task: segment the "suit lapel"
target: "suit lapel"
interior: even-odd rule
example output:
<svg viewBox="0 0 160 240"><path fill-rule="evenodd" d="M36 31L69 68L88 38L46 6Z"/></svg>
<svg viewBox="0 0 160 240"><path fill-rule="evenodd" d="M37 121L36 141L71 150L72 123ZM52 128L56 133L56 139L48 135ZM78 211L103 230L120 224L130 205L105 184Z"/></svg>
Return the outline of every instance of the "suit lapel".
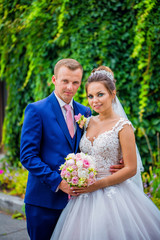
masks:
<svg viewBox="0 0 160 240"><path fill-rule="evenodd" d="M68 128L65 120L60 106L55 96L54 91L49 97L49 99L52 105L52 108L54 112L58 123L67 139L72 148L73 148L72 140L68 130Z"/></svg>
<svg viewBox="0 0 160 240"><path fill-rule="evenodd" d="M80 128L78 124L79 123L76 123L77 127L77 134L76 145L75 152L77 152L79 145L79 144L82 134L83 129ZM75 101L73 101L74 113L74 115L78 115L80 112Z"/></svg>

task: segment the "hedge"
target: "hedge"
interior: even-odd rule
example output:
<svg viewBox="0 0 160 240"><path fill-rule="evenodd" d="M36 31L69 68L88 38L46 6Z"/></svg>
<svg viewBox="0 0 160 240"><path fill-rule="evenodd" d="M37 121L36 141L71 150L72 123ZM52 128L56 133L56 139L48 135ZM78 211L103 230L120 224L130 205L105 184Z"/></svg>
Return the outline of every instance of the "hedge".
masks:
<svg viewBox="0 0 160 240"><path fill-rule="evenodd" d="M160 110L159 86L160 68L160 58L159 51L160 29L159 21L160 11L160 6L158 1L154 0L123 0L125 1L107 0L98 1L92 0L71 0L2 0L0 7L0 32L1 36L0 43L1 71L0 80L7 82L8 95L8 99L3 130L3 143L7 152L8 161L13 165L19 165L19 149L21 128L23 123L25 106L31 102L39 100L47 96L53 91L54 87L51 82L54 65L59 59L66 58L73 58L79 61L82 65L84 69L83 83L74 99L86 105L87 103L84 87L87 78L93 68L103 64L110 67L114 71L117 82L117 93L124 108L136 130L136 137L138 146L146 169L154 162L158 160L158 149L157 145L159 140L160 122L159 116Z"/></svg>

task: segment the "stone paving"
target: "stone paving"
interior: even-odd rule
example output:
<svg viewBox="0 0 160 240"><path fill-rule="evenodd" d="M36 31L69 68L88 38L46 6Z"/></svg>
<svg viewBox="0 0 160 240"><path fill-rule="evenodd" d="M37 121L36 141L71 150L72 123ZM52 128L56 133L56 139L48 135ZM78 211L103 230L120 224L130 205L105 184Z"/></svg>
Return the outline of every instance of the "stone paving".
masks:
<svg viewBox="0 0 160 240"><path fill-rule="evenodd" d="M12 214L18 212L19 212L23 213L22 208L22 207L24 204L23 200L20 198L7 195L0 193L0 240L29 240L29 237L27 233L26 226L26 222L27 221L23 220L12 219Z"/></svg>
<svg viewBox="0 0 160 240"><path fill-rule="evenodd" d="M29 237L27 233L26 226L26 222L27 221L23 220L12 219L12 216L3 212L0 212L0 240L29 240Z"/></svg>

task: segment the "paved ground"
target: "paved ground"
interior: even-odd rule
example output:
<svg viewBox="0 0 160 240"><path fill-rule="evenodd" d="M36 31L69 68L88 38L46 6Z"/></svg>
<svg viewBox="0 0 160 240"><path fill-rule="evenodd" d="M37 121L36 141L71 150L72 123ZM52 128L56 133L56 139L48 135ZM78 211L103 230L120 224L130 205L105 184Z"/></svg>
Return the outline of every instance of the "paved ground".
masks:
<svg viewBox="0 0 160 240"><path fill-rule="evenodd" d="M22 207L24 204L23 200L17 197L14 197L0 193L0 240L29 240L29 237L27 233L26 226L26 221L24 220L20 220L12 219L12 214L16 212L20 212L23 213L22 208ZM4 157L4 155L0 153L0 159ZM1 167L1 162L0 164L0 169ZM6 214L9 213L11 214Z"/></svg>
<svg viewBox="0 0 160 240"><path fill-rule="evenodd" d="M26 222L27 221L23 220L12 219L12 214L15 213L23 213L22 208L22 207L24 204L23 199L16 197L0 193L0 240L29 240L29 239L26 228Z"/></svg>
<svg viewBox="0 0 160 240"><path fill-rule="evenodd" d="M1 211L0 212L0 240L29 240L29 239L26 228L26 221L24 220L20 220L12 219L12 216Z"/></svg>

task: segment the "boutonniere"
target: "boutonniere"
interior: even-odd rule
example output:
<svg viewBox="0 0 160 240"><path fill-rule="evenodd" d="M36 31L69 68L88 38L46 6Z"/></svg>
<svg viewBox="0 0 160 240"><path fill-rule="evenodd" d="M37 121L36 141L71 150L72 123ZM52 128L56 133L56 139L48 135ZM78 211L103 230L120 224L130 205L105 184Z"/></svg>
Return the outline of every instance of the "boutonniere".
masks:
<svg viewBox="0 0 160 240"><path fill-rule="evenodd" d="M79 112L79 114L74 116L76 121L81 129L82 128L83 128L86 122L87 118L85 117L83 116L85 115L81 115Z"/></svg>

